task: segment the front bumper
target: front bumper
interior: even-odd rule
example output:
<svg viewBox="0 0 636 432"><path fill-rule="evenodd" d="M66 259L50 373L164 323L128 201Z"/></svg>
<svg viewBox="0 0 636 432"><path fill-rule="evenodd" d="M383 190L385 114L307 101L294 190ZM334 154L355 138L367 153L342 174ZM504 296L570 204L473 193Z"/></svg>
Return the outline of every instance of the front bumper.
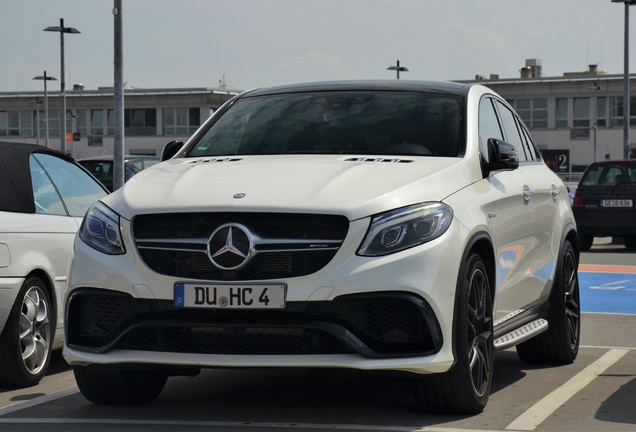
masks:
<svg viewBox="0 0 636 432"><path fill-rule="evenodd" d="M339 367L369 370L396 370L424 373L444 372L452 366L452 323L457 276L466 233L461 224L454 224L442 237L421 246L383 257L359 257L354 254L366 231L369 221L354 221L342 246L332 261L320 271L306 276L279 281L287 284L287 308L283 311L180 310L174 306L174 284L184 280L157 274L146 267L132 246L127 248L126 256L104 256L77 239L67 295L66 339L63 355L71 365L104 364L147 364L206 367ZM122 232L127 245L133 245L127 230L125 225Z"/></svg>

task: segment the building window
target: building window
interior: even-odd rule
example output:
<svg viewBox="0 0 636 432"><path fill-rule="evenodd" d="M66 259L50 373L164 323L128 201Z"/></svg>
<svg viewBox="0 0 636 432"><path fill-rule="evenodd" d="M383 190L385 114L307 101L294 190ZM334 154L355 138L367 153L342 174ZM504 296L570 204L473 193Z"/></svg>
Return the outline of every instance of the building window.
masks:
<svg viewBox="0 0 636 432"><path fill-rule="evenodd" d="M200 125L200 108L163 108L163 135L175 135L186 136L195 132Z"/></svg>
<svg viewBox="0 0 636 432"><path fill-rule="evenodd" d="M515 100L513 105L520 117L527 126L532 129L546 129L548 125L547 118L548 120L547 99L543 98L538 99L519 99Z"/></svg>
<svg viewBox="0 0 636 432"><path fill-rule="evenodd" d="M0 111L0 136L21 137L31 137L35 136L34 131L34 111L30 110L26 111Z"/></svg>
<svg viewBox="0 0 636 432"><path fill-rule="evenodd" d="M605 97L598 97L596 107L596 127L607 127L607 108L606 110L607 98Z"/></svg>
<svg viewBox="0 0 636 432"><path fill-rule="evenodd" d="M80 137L86 137L88 132L87 127L87 121L88 111L86 110L78 110L77 113L77 131L80 135Z"/></svg>
<svg viewBox="0 0 636 432"><path fill-rule="evenodd" d="M6 111L0 111L0 136L7 136L8 132L8 112Z"/></svg>
<svg viewBox="0 0 636 432"><path fill-rule="evenodd" d="M157 135L157 128L156 109L124 109L124 132L126 136L140 136Z"/></svg>
<svg viewBox="0 0 636 432"><path fill-rule="evenodd" d="M91 136L104 136L104 116L103 110L91 110Z"/></svg>
<svg viewBox="0 0 636 432"><path fill-rule="evenodd" d="M616 127L623 126L623 96L618 96L610 98L611 120L611 126ZM636 97L632 96L630 99L630 126L636 126Z"/></svg>
<svg viewBox="0 0 636 432"><path fill-rule="evenodd" d="M107 112L107 135L112 136L114 135L114 110L112 109L108 109Z"/></svg>
<svg viewBox="0 0 636 432"><path fill-rule="evenodd" d="M48 115L49 119L49 137L60 137L60 110L50 110Z"/></svg>
<svg viewBox="0 0 636 432"><path fill-rule="evenodd" d="M555 121L555 126L557 129L568 128L568 98L556 98Z"/></svg>
<svg viewBox="0 0 636 432"><path fill-rule="evenodd" d="M573 127L571 134L571 139L589 139L590 135L590 98L574 98L574 104Z"/></svg>

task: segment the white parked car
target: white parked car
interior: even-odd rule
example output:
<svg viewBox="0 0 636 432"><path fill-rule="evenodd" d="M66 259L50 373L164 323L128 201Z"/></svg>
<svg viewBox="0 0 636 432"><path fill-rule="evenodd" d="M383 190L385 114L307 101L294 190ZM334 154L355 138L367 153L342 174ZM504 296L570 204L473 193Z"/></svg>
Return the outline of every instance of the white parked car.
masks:
<svg viewBox="0 0 636 432"><path fill-rule="evenodd" d="M335 367L386 372L402 372L413 379L416 406L434 411L476 413L485 407L493 381L493 351L517 345L519 356L527 362L571 363L577 355L579 343L578 239L565 185L543 162L525 127L506 101L484 86L463 84L395 81L302 84L245 92L227 103L206 122L185 145L173 142L163 150L165 162L140 172L120 190L104 198L89 211L76 238L67 296L68 319L64 352L84 396L95 403L139 403L156 399L170 374L196 374L199 368Z"/></svg>
<svg viewBox="0 0 636 432"><path fill-rule="evenodd" d="M64 294L73 241L83 217L90 205L107 194L105 188L69 157L38 145L0 142L0 386L30 386L38 383L46 372L52 349L61 348L63 343Z"/></svg>

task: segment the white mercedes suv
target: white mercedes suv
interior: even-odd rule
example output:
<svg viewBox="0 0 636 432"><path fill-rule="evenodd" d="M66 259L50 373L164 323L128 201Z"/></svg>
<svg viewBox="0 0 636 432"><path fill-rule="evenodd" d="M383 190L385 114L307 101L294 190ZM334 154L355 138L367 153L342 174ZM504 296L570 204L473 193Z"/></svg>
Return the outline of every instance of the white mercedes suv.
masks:
<svg viewBox="0 0 636 432"><path fill-rule="evenodd" d="M67 292L65 358L72 366L82 395L96 403L139 403L155 400L170 375L195 374L202 368L306 367L341 368L400 373L413 379L415 405L420 409L456 413L478 413L486 406L493 381L493 351L515 346L523 361L570 364L578 354L580 327L578 276L579 241L565 185L543 162L523 122L503 99L484 86L395 80L304 84L248 91L226 103L184 144L174 142L164 147L163 162L138 174L118 190L95 204L87 213L76 239Z"/></svg>

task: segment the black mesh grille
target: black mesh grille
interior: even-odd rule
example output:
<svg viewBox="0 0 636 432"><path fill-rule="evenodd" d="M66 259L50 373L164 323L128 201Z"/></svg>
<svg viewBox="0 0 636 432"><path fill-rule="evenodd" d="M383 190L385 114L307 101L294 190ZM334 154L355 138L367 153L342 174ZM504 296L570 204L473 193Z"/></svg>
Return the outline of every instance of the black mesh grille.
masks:
<svg viewBox="0 0 636 432"><path fill-rule="evenodd" d="M345 216L329 215L300 214L254 213L229 213L196 213L174 214L153 214L136 216L133 221L133 229L136 240L147 238L159 238L164 237L185 239L190 238L208 237L218 226L230 222L239 223L249 227L252 232L262 237L296 239L343 239L348 229L348 221Z"/></svg>
<svg viewBox="0 0 636 432"><path fill-rule="evenodd" d="M208 239L219 226L229 223L240 224L248 228L253 235L261 239L275 239L279 241L319 240L342 241L346 236L349 224L347 217L332 215L251 213L189 213L187 214L161 214L136 216L133 221L133 233L142 259L147 266L158 273L174 277L229 281L278 279L303 276L316 272L328 264L337 251L337 247L332 249L295 250L277 251L269 247L267 251L259 251L244 267L236 270L222 270L213 265L207 254L205 243L194 246L187 242L194 240ZM156 242L165 239L165 243L146 248L148 239Z"/></svg>
<svg viewBox="0 0 636 432"><path fill-rule="evenodd" d="M308 275L321 269L332 259L336 251L316 251L278 252L258 254L244 267L236 271L221 270L212 264L206 253L150 249L139 250L140 255L144 261L152 270L165 275L181 278L188 278L225 281L278 279Z"/></svg>
<svg viewBox="0 0 636 432"><path fill-rule="evenodd" d="M356 353L369 357L411 355L437 352L441 347L441 338L438 324L428 304L416 296L403 293L383 293L343 296L332 301L312 302L290 302L284 311L255 311L176 309L170 301L142 300L120 295L109 295L97 290L83 290L74 295L69 304L68 316L69 344L95 351L105 351L118 348L152 351L216 354L313 354Z"/></svg>
<svg viewBox="0 0 636 432"><path fill-rule="evenodd" d="M118 344L118 348L151 351L209 354L284 355L355 353L336 337L322 330L298 327L234 326L197 325L172 327L144 326L131 330Z"/></svg>

